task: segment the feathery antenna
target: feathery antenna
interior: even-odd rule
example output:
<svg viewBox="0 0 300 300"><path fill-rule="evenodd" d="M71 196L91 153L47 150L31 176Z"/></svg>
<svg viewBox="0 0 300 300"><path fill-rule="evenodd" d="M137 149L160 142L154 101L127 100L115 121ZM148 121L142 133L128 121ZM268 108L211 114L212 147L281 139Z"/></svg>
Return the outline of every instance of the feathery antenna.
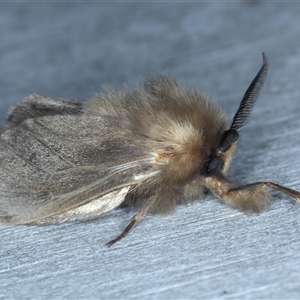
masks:
<svg viewBox="0 0 300 300"><path fill-rule="evenodd" d="M238 132L242 126L244 126L252 110L262 88L264 84L268 71L269 63L266 55L263 51L263 54L262 52L263 60L262 66L257 74L247 89L242 99L239 107L233 119L230 129L224 132L221 139L219 143L218 149L223 152L227 151L231 145L233 143L237 140L239 136Z"/></svg>

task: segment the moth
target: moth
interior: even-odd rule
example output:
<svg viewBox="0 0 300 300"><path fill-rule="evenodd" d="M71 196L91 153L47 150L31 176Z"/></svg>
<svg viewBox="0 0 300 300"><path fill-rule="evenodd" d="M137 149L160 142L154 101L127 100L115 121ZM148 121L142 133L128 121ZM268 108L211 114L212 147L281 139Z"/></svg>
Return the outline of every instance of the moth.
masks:
<svg viewBox="0 0 300 300"><path fill-rule="evenodd" d="M168 213L178 204L198 199L208 190L226 203L243 211L259 212L269 204L271 198L265 188L275 189L300 202L300 193L294 190L268 181L258 182L240 186L229 180L226 176L240 131L250 114L265 80L268 70L267 56L263 52L263 62L259 71L246 91L230 126L226 130L226 119L221 109L199 91L187 89L170 77L159 75L150 80L143 81L139 87L134 89L126 87L117 91L108 89L85 102L73 100L42 97L34 94L29 96L9 110L6 124L1 131L0 150L0 224L50 224L68 221L92 219L119 206L138 207L138 211L123 232L117 237L108 243L108 247L120 240L149 212Z"/></svg>

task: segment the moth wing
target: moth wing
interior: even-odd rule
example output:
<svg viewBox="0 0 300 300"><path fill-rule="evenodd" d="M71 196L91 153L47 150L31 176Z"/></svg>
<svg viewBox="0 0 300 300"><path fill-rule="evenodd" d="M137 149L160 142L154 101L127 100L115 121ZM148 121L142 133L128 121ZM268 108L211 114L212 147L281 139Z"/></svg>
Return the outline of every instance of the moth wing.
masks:
<svg viewBox="0 0 300 300"><path fill-rule="evenodd" d="M126 187L116 190L106 194L99 198L87 203L69 210L35 222L37 224L55 224L64 222L69 221L84 221L93 219L119 206L124 200L126 195L130 191L131 187Z"/></svg>
<svg viewBox="0 0 300 300"><path fill-rule="evenodd" d="M10 108L7 114L6 127L7 128L15 126L30 118L34 118L43 116L58 115L77 115L83 113L83 103L79 101L71 99L57 98L52 98L40 96L41 95L31 94L15 105Z"/></svg>
<svg viewBox="0 0 300 300"><path fill-rule="evenodd" d="M59 115L38 117L26 120L19 124L2 132L0 143L0 223L15 224L37 223L44 219L66 212L96 200L106 202L115 199L109 207L105 204L99 206L98 215L117 206L123 201L130 187L139 184L156 173L154 169L154 159L143 146L142 138L134 136L131 131L124 129L116 118L108 117L103 117L84 113L79 115Z"/></svg>

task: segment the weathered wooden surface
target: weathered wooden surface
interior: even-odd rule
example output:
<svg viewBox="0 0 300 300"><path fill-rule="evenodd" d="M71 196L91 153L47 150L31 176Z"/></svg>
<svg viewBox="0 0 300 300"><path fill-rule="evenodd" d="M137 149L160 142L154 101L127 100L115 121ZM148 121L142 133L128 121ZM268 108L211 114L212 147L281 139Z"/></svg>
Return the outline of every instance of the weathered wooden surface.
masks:
<svg viewBox="0 0 300 300"><path fill-rule="evenodd" d="M268 179L300 190L300 30L300 3L253 3L244 1L240 3L88 3L0 3L0 111L2 120L8 108L30 93L83 100L101 89L101 84L117 87L125 83L133 85L157 72L165 72L203 89L215 98L228 114L228 121L232 117L247 86L261 65L261 52L265 51L269 57L270 69L266 84L247 126L243 129L230 174L235 181L245 183ZM274 200L269 210L259 215L246 215L223 204L209 194L204 200L180 207L168 216L149 215L121 242L109 249L104 245L122 230L135 212L126 210L116 210L93 222L40 227L14 227L0 226L0 299L97 299L132 298L140 299L247 298L300 298L300 206L278 193L273 192Z"/></svg>

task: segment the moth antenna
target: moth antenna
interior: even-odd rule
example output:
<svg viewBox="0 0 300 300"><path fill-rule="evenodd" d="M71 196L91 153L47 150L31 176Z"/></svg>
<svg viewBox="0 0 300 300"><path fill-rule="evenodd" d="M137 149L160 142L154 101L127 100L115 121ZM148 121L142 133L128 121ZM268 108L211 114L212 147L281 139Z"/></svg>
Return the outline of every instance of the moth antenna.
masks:
<svg viewBox="0 0 300 300"><path fill-rule="evenodd" d="M125 237L137 222L141 221L146 214L155 202L157 200L157 196L155 195L150 198L144 204L138 212L132 219L130 223L126 226L125 230L116 238L106 244L109 248L111 246Z"/></svg>
<svg viewBox="0 0 300 300"><path fill-rule="evenodd" d="M262 54L263 58L263 62L261 68L255 77L252 81L245 93L242 99L239 107L233 119L230 129L238 131L241 127L245 125L246 121L252 110L262 88L264 84L268 71L269 65L267 57L264 51Z"/></svg>
<svg viewBox="0 0 300 300"><path fill-rule="evenodd" d="M252 110L262 88L264 84L268 71L269 65L267 57L264 51L262 54L263 58L263 62L261 67L259 71L247 89L242 99L239 107L237 111L234 116L230 129L225 131L222 136L219 143L218 149L223 152L227 151L232 144L238 139L239 135L238 131L241 127L245 125L246 121Z"/></svg>

